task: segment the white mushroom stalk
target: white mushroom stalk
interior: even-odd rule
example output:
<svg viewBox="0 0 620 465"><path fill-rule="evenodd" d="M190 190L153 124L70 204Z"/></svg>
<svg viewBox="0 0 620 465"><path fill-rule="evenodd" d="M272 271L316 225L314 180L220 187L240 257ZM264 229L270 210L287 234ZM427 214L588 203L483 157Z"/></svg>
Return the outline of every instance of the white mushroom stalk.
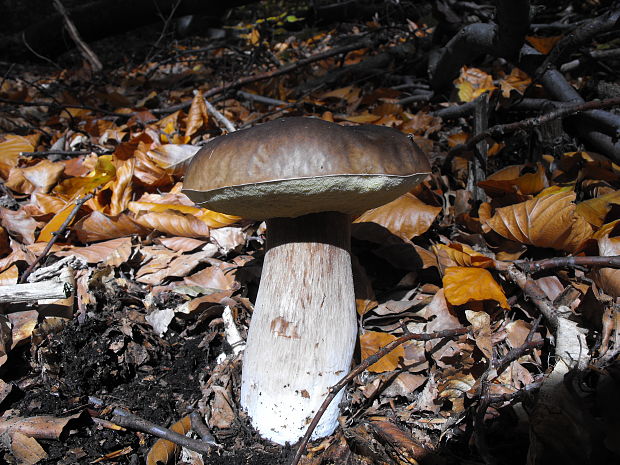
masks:
<svg viewBox="0 0 620 465"><path fill-rule="evenodd" d="M265 256L261 281L244 355L241 391L241 404L262 436L280 444L297 442L303 435L331 387L349 371L357 335L355 301L350 253L350 216L342 213L326 212L294 218L276 218L267 221L268 249ZM331 434L337 426L339 396L329 405L314 433L314 437L321 437Z"/></svg>

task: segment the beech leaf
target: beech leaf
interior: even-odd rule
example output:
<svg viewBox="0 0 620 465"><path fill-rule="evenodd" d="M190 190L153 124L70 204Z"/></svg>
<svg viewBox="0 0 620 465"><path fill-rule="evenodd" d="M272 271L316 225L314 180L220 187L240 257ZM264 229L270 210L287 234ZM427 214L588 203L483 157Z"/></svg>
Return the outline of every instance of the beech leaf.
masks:
<svg viewBox="0 0 620 465"><path fill-rule="evenodd" d="M396 340L396 337L390 334L381 332L367 331L360 338L360 344L362 359L365 359L375 354L379 349ZM380 359L368 368L368 372L379 373L395 370L399 365L399 361L405 358L404 349L401 345Z"/></svg>
<svg viewBox="0 0 620 465"><path fill-rule="evenodd" d="M506 309L510 308L505 295L501 287L495 280L490 272L486 269L474 267L462 267L449 267L445 269L443 280L444 289L446 300L453 305L462 305L472 301L494 300Z"/></svg>
<svg viewBox="0 0 620 465"><path fill-rule="evenodd" d="M493 216L485 222L488 226L503 237L518 242L539 247L546 247L571 252L577 251L580 247L593 233L592 229L585 219L576 213L574 201L576 196L574 192L569 191L546 195L542 195L530 200L503 208L498 208Z"/></svg>

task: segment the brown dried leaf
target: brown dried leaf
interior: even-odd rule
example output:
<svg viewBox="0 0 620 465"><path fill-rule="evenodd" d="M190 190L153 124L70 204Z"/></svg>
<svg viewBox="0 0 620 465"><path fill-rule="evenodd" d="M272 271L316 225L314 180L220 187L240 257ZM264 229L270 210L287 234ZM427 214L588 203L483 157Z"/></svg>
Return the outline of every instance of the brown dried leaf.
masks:
<svg viewBox="0 0 620 465"><path fill-rule="evenodd" d="M28 214L22 209L16 211L0 208L0 222L9 234L25 244L30 244L34 243L34 233L38 223Z"/></svg>
<svg viewBox="0 0 620 465"><path fill-rule="evenodd" d="M143 236L147 234L147 229L138 224L134 221L126 214L122 214L116 217L111 217L97 211L93 212L79 220L72 228L76 233L79 240L84 243L114 239L121 237L136 236Z"/></svg>
<svg viewBox="0 0 620 465"><path fill-rule="evenodd" d="M42 460L48 458L48 455L38 442L33 438L19 432L10 433L10 443L9 448L12 455L19 465L34 465Z"/></svg>
<svg viewBox="0 0 620 465"><path fill-rule="evenodd" d="M173 442L162 439L158 439L148 452L147 457L147 465L153 465L168 464L172 463L179 453L181 448ZM169 427L171 430L177 433L184 435L191 430L191 418L187 415Z"/></svg>
<svg viewBox="0 0 620 465"><path fill-rule="evenodd" d="M132 219L137 223L147 229L153 229L174 236L200 237L209 238L209 228L207 224L194 216L190 214L186 214L173 210L158 212L146 212L142 211L136 214Z"/></svg>
<svg viewBox="0 0 620 465"><path fill-rule="evenodd" d="M142 267L136 275L138 282L150 284L160 284L164 279L172 277L184 277L191 273L197 266L209 260L213 255L212 251L200 251L193 254L179 256L170 261L165 268L161 268L151 273L144 272L150 268Z"/></svg>
<svg viewBox="0 0 620 465"><path fill-rule="evenodd" d="M600 268L592 273L595 283L606 293L614 297L620 297L620 270L612 268ZM620 255L620 237L608 238L610 236L606 235L598 240L599 252L600 256L609 256Z"/></svg>
<svg viewBox="0 0 620 465"><path fill-rule="evenodd" d="M197 91L193 99L187 116L186 125L185 136L190 137L200 130L202 128L207 126L209 121L208 113L205 101L201 91Z"/></svg>
<svg viewBox="0 0 620 465"><path fill-rule="evenodd" d="M165 144L148 151L148 156L158 165L168 173L174 175L181 175L185 173L187 167L200 147L184 144Z"/></svg>
<svg viewBox="0 0 620 465"><path fill-rule="evenodd" d="M506 167L487 177L485 181L479 182L478 185L484 189L487 194L492 197L509 193L514 193L517 188L518 193L526 195L535 194L543 190L548 186L548 182L543 165L537 162L535 173L526 172L522 174L523 170L529 165L514 165Z"/></svg>
<svg viewBox="0 0 620 465"><path fill-rule="evenodd" d="M55 163L45 159L44 159L35 165L21 169L21 174L33 187L35 192L48 193L59 180L64 170L64 165L60 163Z"/></svg>
<svg viewBox="0 0 620 465"><path fill-rule="evenodd" d="M0 419L0 434L7 432L13 433L18 432L34 438L57 440L62 434L84 415L84 411L67 417L40 416L26 417L15 417L8 419Z"/></svg>
<svg viewBox="0 0 620 465"><path fill-rule="evenodd" d="M461 68L460 76L454 82L458 92L459 99L463 102L471 102L484 93L493 91L496 87L493 83L492 76L477 68L469 68L465 66Z"/></svg>
<svg viewBox="0 0 620 465"><path fill-rule="evenodd" d="M17 164L20 152L33 152L35 147L31 141L25 137L14 135L5 135L3 140L0 144L0 175L4 180L8 179L9 173Z"/></svg>
<svg viewBox="0 0 620 465"><path fill-rule="evenodd" d="M611 207L611 204L620 204L620 190L619 190L601 196L578 203L575 209L576 213L583 217L592 225L599 228L603 225L605 218Z"/></svg>
<svg viewBox="0 0 620 465"><path fill-rule="evenodd" d="M493 300L499 303L503 308L508 309L510 308L504 293L501 287L494 279L490 272L485 269L474 267L447 267L443 279L444 289L446 300L453 305L461 305L471 301Z"/></svg>
<svg viewBox="0 0 620 465"><path fill-rule="evenodd" d="M436 255L439 266L442 273L445 268L457 266L471 267L472 266L484 268L488 268L493 267L494 260L482 254L477 252L467 245L458 243L451 243L450 245L438 244L432 246L432 250Z"/></svg>
<svg viewBox="0 0 620 465"><path fill-rule="evenodd" d="M0 273L0 286L3 286L16 284L19 276L19 271L17 266L14 264L8 268Z"/></svg>
<svg viewBox="0 0 620 465"><path fill-rule="evenodd" d="M491 336L490 317L488 313L484 312L475 312L467 309L465 313L468 321L472 324L474 331L474 337L477 346L488 360L492 360L492 345Z"/></svg>
<svg viewBox="0 0 620 465"><path fill-rule="evenodd" d="M407 240L425 233L431 226L441 210L441 207L434 207L426 204L410 193L406 193L388 204L369 210L364 213L353 222L357 223L372 222L381 225L397 236Z"/></svg>
<svg viewBox="0 0 620 465"><path fill-rule="evenodd" d="M188 285L197 285L205 288L225 290L236 289L240 286L236 280L236 269L228 263L224 262L219 263L215 260L211 260L212 266L206 268L184 279L184 283Z"/></svg>
<svg viewBox="0 0 620 465"><path fill-rule="evenodd" d="M14 312L7 315L12 327L12 344L11 348L15 347L22 341L28 340L31 336L38 322L39 312L36 310L25 310L27 311Z"/></svg>
<svg viewBox="0 0 620 465"><path fill-rule="evenodd" d="M526 36L526 40L538 51L544 55L548 55L555 46L557 42L561 40L563 36Z"/></svg>
<svg viewBox="0 0 620 465"><path fill-rule="evenodd" d="M576 196L571 190L547 195L542 195L530 200L510 206L497 209L494 216L487 220L486 224L497 233L506 238L514 241L539 247L547 247L572 252L578 251L580 247L592 234L592 228L582 217L576 214L574 200Z"/></svg>
<svg viewBox="0 0 620 465"><path fill-rule="evenodd" d="M160 244L173 251L181 253L190 252L203 247L209 242L192 238L184 237L160 237L155 240L155 242Z"/></svg>
<svg viewBox="0 0 620 465"><path fill-rule="evenodd" d="M124 237L98 243L85 247L73 247L67 251L57 252L56 255L61 256L78 256L84 258L89 264L96 264L100 263L116 267L126 262L130 257L132 250L132 242L130 237Z"/></svg>
<svg viewBox="0 0 620 465"><path fill-rule="evenodd" d="M514 91L520 95L523 95L533 80L529 77L526 73L519 69L514 67L509 75L499 81L503 97L509 98L512 91Z"/></svg>
<svg viewBox="0 0 620 465"><path fill-rule="evenodd" d="M375 354L379 349L396 340L396 337L390 334L381 332L368 331L360 336L361 359L365 359ZM395 370L399 365L400 360L404 359L404 349L401 345L383 357L374 364L369 367L368 371L375 373L380 373Z"/></svg>

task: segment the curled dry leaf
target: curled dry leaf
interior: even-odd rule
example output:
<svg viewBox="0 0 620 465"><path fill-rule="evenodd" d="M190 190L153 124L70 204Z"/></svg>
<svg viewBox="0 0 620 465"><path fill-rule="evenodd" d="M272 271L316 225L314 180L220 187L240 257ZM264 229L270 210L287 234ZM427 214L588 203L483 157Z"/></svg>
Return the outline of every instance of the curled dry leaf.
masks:
<svg viewBox="0 0 620 465"><path fill-rule="evenodd" d="M499 303L503 308L508 309L510 308L505 295L501 287L495 280L489 271L485 269L474 267L447 267L443 279L445 297L448 302L453 305L462 305L472 301L493 300Z"/></svg>
<svg viewBox="0 0 620 465"><path fill-rule="evenodd" d="M180 451L180 447L173 442L162 439L158 439L149 451L147 455L147 465L157 465L174 463L176 456ZM177 433L184 435L191 430L191 420L189 415L187 415L169 427L171 430Z"/></svg>
<svg viewBox="0 0 620 465"><path fill-rule="evenodd" d="M488 268L493 267L494 260L482 254L477 252L467 245L458 243L451 243L450 245L438 244L432 246L432 250L435 254L441 271L448 267L461 266L467 267L476 266L474 267Z"/></svg>
<svg viewBox="0 0 620 465"><path fill-rule="evenodd" d="M477 184L484 189L487 194L492 197L508 193L514 193L516 189L521 194L527 195L539 193L548 186L548 182L543 165L540 163L536 163L536 173L527 172L523 173L524 169L530 168L526 165L513 165L504 168L487 177L487 179Z"/></svg>
<svg viewBox="0 0 620 465"><path fill-rule="evenodd" d="M37 223L25 210L21 209L16 211L0 208L0 221L5 230L12 236L16 238L25 244L30 244L34 243L34 235Z"/></svg>
<svg viewBox="0 0 620 465"><path fill-rule="evenodd" d="M434 207L426 204L410 193L406 193L395 200L387 204L367 211L355 220L354 223L372 222L380 225L386 228L393 234L407 240L425 233L431 226L441 210L441 207Z"/></svg>
<svg viewBox="0 0 620 465"><path fill-rule="evenodd" d="M197 91L193 99L187 116L185 134L186 137L191 137L202 128L207 126L209 122L209 117L205 101L201 91Z"/></svg>
<svg viewBox="0 0 620 465"><path fill-rule="evenodd" d="M56 253L57 256L72 256L76 255L85 259L88 263L95 264L100 263L116 267L127 261L131 255L132 247L131 237L124 237L102 242L85 247L74 247L66 251Z"/></svg>
<svg viewBox="0 0 620 465"><path fill-rule="evenodd" d="M16 432L35 438L57 440L61 434L69 429L85 415L83 411L67 417L40 416L26 417L15 417L8 419L0 419L0 434L7 432L11 433Z"/></svg>
<svg viewBox="0 0 620 465"><path fill-rule="evenodd" d="M361 359L365 359L375 354L379 349L396 340L396 337L390 334L381 332L368 331L360 336ZM401 345L383 357L374 364L369 367L368 371L375 373L380 373L394 370L399 366L400 360L404 359L404 349Z"/></svg>
<svg viewBox="0 0 620 465"><path fill-rule="evenodd" d="M585 219L576 213L574 202L576 195L573 191L567 191L538 197L521 203L497 209L494 215L485 222L488 226L503 237L518 242L539 247L546 247L575 253L587 239L591 237L593 231Z"/></svg>
<svg viewBox="0 0 620 465"><path fill-rule="evenodd" d="M0 145L0 176L5 180L9 178L9 173L17 164L20 152L32 152L35 148L31 140L21 136L13 135L6 135Z"/></svg>
<svg viewBox="0 0 620 465"><path fill-rule="evenodd" d="M496 87L493 83L492 76L477 68L469 68L465 66L461 68L460 76L454 82L458 92L459 99L463 102L471 102L484 93L493 91Z"/></svg>
<svg viewBox="0 0 620 465"><path fill-rule="evenodd" d="M409 464L416 465L428 455L430 451L414 439L410 434L391 422L388 418L382 417L370 418L370 424L372 428L382 441L392 446L389 450L393 452L398 464Z"/></svg>
<svg viewBox="0 0 620 465"><path fill-rule="evenodd" d="M45 159L44 159L35 165L21 169L21 174L30 184L35 192L47 193L59 180L64 170L64 165L60 163L55 163Z"/></svg>
<svg viewBox="0 0 620 465"><path fill-rule="evenodd" d="M203 222L209 227L216 228L227 226L234 223L240 219L239 217L225 214L202 208L180 204L141 202L131 202L128 209L137 214L141 212L147 212L162 213L172 211L190 215Z"/></svg>
<svg viewBox="0 0 620 465"><path fill-rule="evenodd" d="M155 230L174 236L200 237L209 238L209 226L204 222L190 214L185 214L175 210L165 210L167 211L156 212L140 211L134 215L132 219L144 228Z"/></svg>
<svg viewBox="0 0 620 465"><path fill-rule="evenodd" d="M135 222L127 214L121 214L115 217L111 217L97 211L93 212L79 220L72 229L74 230L80 242L85 243L115 239L120 237L133 236L143 236L147 234L147 229Z"/></svg>
<svg viewBox="0 0 620 465"><path fill-rule="evenodd" d="M452 400L464 397L475 385L475 379L471 373L458 373L458 374L450 376L439 386L439 397L443 399L448 399Z"/></svg>
<svg viewBox="0 0 620 465"><path fill-rule="evenodd" d="M490 317L488 313L484 312L475 312L467 309L465 313L468 321L471 323L474 330L474 336L476 345L481 351L483 353L487 360L492 360L492 345L491 336Z"/></svg>
<svg viewBox="0 0 620 465"><path fill-rule="evenodd" d="M620 297L620 270L612 268L600 268L592 273L595 283L606 293L614 297ZM600 256L609 256L620 255L620 237L615 237L611 238L607 235L598 240L599 252Z"/></svg>
<svg viewBox="0 0 620 465"><path fill-rule="evenodd" d="M599 228L603 226L605 218L610 209L612 204L620 204L620 190L618 190L598 197L581 202L576 205L576 213L581 216L593 226Z"/></svg>
<svg viewBox="0 0 620 465"><path fill-rule="evenodd" d="M168 173L174 175L180 175L184 174L189 163L200 147L184 144L165 144L148 151L150 158Z"/></svg>
<svg viewBox="0 0 620 465"><path fill-rule="evenodd" d="M499 81L503 97L509 98L512 91L514 91L522 96L533 80L524 72L518 68L514 67L509 75Z"/></svg>
<svg viewBox="0 0 620 465"><path fill-rule="evenodd" d="M110 182L108 188L111 192L111 198L109 208L109 212L111 216L116 216L120 214L126 209L128 204L132 197L133 191L131 183L134 171L135 159L132 158L121 162L117 165L116 176L114 180Z"/></svg>
<svg viewBox="0 0 620 465"><path fill-rule="evenodd" d="M18 432L15 432L9 435L9 444L4 443L9 449L14 459L16 459L19 465L34 465L42 460L48 458L48 455L38 442L33 438Z"/></svg>
<svg viewBox="0 0 620 465"><path fill-rule="evenodd" d="M55 214L64 208L67 202L57 197L51 195L39 193L33 193L30 199L30 203L23 206L23 208L32 216L36 218L52 214Z"/></svg>
<svg viewBox="0 0 620 465"><path fill-rule="evenodd" d="M190 252L203 247L209 242L192 238L184 237L161 237L156 239L156 243L158 243L173 251L181 253Z"/></svg>

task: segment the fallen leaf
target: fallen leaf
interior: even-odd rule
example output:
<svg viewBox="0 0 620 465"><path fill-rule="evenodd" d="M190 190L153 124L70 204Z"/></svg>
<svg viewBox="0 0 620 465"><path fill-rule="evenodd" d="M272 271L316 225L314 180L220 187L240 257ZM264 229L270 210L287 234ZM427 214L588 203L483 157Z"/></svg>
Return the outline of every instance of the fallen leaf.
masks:
<svg viewBox="0 0 620 465"><path fill-rule="evenodd" d="M514 67L509 75L499 81L503 97L509 98L512 91L515 91L518 95L523 95L533 80L524 72L518 68Z"/></svg>
<svg viewBox="0 0 620 465"><path fill-rule="evenodd" d="M15 135L5 135L3 140L0 144L0 176L7 181L10 170L16 166L21 152L33 152L35 148L31 141L21 136Z"/></svg>
<svg viewBox="0 0 620 465"><path fill-rule="evenodd" d="M514 165L506 167L487 177L487 179L478 183L485 191L489 196L493 197L507 193L512 193L517 192L524 195L535 194L545 189L548 185L548 181L545 174L545 169L541 163L536 163L536 173L527 172L522 174L523 170L529 166L525 165Z"/></svg>
<svg viewBox="0 0 620 465"><path fill-rule="evenodd" d="M610 209L612 204L620 205L620 190L618 190L592 199L586 200L577 204L575 210L577 214L584 218L593 226L600 228L604 223L605 218Z"/></svg>
<svg viewBox="0 0 620 465"><path fill-rule="evenodd" d="M193 98L186 121L185 137L190 137L204 127L208 126L209 118L207 109L203 95L201 91L197 91Z"/></svg>
<svg viewBox="0 0 620 465"><path fill-rule="evenodd" d="M453 305L462 305L472 301L494 300L506 309L510 308L504 293L501 287L495 280L490 272L486 269L474 267L447 267L445 271L443 278L445 297L448 302Z"/></svg>
<svg viewBox="0 0 620 465"><path fill-rule="evenodd" d="M372 222L381 225L397 236L407 240L420 235L426 232L434 222L437 216L442 211L441 207L434 207L426 204L410 193L407 193L387 204L367 211L355 220L354 223Z"/></svg>
<svg viewBox="0 0 620 465"><path fill-rule="evenodd" d="M38 442L33 438L19 432L10 433L10 443L8 446L12 455L19 465L34 465L42 460L47 459L48 455Z"/></svg>
<svg viewBox="0 0 620 465"><path fill-rule="evenodd" d="M130 237L124 237L98 243L85 247L73 247L67 251L57 252L56 255L61 256L76 256L84 258L88 263L95 264L101 263L110 266L117 267L126 262L130 257L132 250L132 242Z"/></svg>
<svg viewBox="0 0 620 465"><path fill-rule="evenodd" d="M550 36L546 37L538 36L526 36L526 40L538 51L544 55L548 55L555 46L563 37L562 35L558 36Z"/></svg>
<svg viewBox="0 0 620 465"><path fill-rule="evenodd" d="M490 317L488 313L484 312L475 312L470 310L466 310L465 313L467 320L471 323L474 330L474 337L476 344L489 362L493 357L492 350L491 332L490 321Z"/></svg>
<svg viewBox="0 0 620 465"><path fill-rule="evenodd" d="M87 243L112 239L130 236L144 236L148 233L147 229L135 222L126 214L122 214L116 217L111 217L98 211L94 211L82 218L72 227L76 234L78 239L83 243Z"/></svg>
<svg viewBox="0 0 620 465"><path fill-rule="evenodd" d="M365 359L375 354L379 349L396 340L396 337L388 333L368 331L360 336L360 347L362 359ZM404 349L401 345L380 359L368 368L368 371L375 373L380 373L394 370L399 366L400 360L404 359Z"/></svg>
<svg viewBox="0 0 620 465"><path fill-rule="evenodd" d="M152 465L169 464L173 462L180 450L179 446L172 442L164 439L158 439L148 452L146 462L147 460L147 465ZM191 418L187 415L169 427L174 432L184 435L191 430Z"/></svg>
<svg viewBox="0 0 620 465"><path fill-rule="evenodd" d="M484 93L493 91L496 87L493 83L492 76L477 68L469 68L464 65L461 69L460 76L454 82L458 92L459 99L463 102L471 102Z"/></svg>
<svg viewBox="0 0 620 465"><path fill-rule="evenodd" d="M38 223L22 209L15 211L3 208L0 208L0 222L5 230L12 236L16 238L25 244L30 244L34 243L34 233Z"/></svg>
<svg viewBox="0 0 620 465"><path fill-rule="evenodd" d="M574 192L568 191L547 195L542 195L530 200L510 206L497 209L494 216L485 221L488 226L503 237L518 242L539 247L547 247L570 252L576 252L585 241L592 236L592 229L586 221L574 211L576 207L573 202L576 196Z"/></svg>

